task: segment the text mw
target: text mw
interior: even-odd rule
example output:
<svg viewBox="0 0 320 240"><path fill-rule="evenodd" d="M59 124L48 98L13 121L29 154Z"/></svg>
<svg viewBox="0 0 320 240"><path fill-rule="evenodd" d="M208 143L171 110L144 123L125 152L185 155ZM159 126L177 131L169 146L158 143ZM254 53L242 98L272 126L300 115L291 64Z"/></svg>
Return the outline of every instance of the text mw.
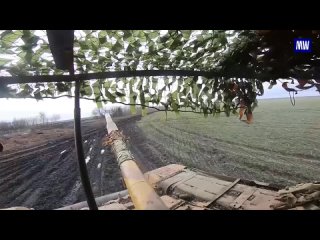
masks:
<svg viewBox="0 0 320 240"><path fill-rule="evenodd" d="M299 53L300 52L311 52L311 43L312 43L311 39L294 39L294 48L295 52Z"/></svg>

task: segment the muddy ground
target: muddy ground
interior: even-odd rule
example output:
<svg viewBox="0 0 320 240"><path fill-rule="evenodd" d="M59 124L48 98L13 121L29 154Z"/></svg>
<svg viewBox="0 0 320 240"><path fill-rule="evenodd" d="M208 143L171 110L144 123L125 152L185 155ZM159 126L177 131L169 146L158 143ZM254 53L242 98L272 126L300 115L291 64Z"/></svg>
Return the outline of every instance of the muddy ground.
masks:
<svg viewBox="0 0 320 240"><path fill-rule="evenodd" d="M148 171L173 163L177 163L173 157L169 156L163 147L155 141L151 141L147 139L141 130L137 125L137 121L141 120L141 116L135 116L129 119L115 120L115 121L119 129L123 131L126 136L129 136L128 146L136 160L136 161L140 168L144 172Z"/></svg>
<svg viewBox="0 0 320 240"><path fill-rule="evenodd" d="M52 126L19 133L4 135L0 136L0 140L5 146L4 152L0 153L0 208L4 208L14 206L22 206L31 207L37 209L53 209L81 201L85 200L84 192L81 186L74 145L73 130L73 121L57 126ZM101 146L101 140L106 134L104 119L90 121L87 120L82 123L85 156L91 159L87 158L87 165L94 193L96 197L124 189L118 167L112 154L110 148Z"/></svg>
<svg viewBox="0 0 320 240"><path fill-rule="evenodd" d="M86 200L81 184L74 145L73 130L73 122L71 121L52 126L43 127L13 134L1 135L0 142L4 143L5 150L0 155L0 208L16 206L23 206L38 209L53 209ZM110 147L102 147L102 139L107 134L105 118L92 120L83 120L82 127L85 154L91 183L95 197L123 190L124 187L119 169ZM130 139L128 145L142 171L145 172L170 163L174 163L174 159L170 159L156 142L147 141L142 132L135 123L140 120L142 116L132 116L134 117L114 119L118 127Z"/></svg>
<svg viewBox="0 0 320 240"><path fill-rule="evenodd" d="M42 127L22 132L11 134L0 134L0 142L4 144L4 150L0 155L0 208L16 206L24 206L39 209L53 209L68 205L85 200L84 192L81 185L74 145L73 130L73 121L69 121L50 126ZM276 158L268 157L268 153L262 154L253 153L250 159L264 165L262 169L247 168L241 171L226 169L230 163L234 169L239 159L244 156L246 160L239 168L251 164L245 151L225 151L236 147L243 148L240 144L229 146L230 140L224 142L219 138L218 133L227 131L209 131L215 134L214 139L207 137L208 133L204 133L197 145L190 143L192 139L191 129L185 126L181 129L176 129L179 125L170 126L171 122L160 124L160 119L153 115L148 116L152 124L148 127L148 121L140 122L141 116L113 118L118 127L129 139L129 147L142 171L145 172L172 163L178 163L189 166L186 161L196 160L193 166L207 172L213 172L222 169L218 174L224 174L245 179L257 180L279 184L281 179L299 182L305 182L315 179L320 174L310 174L319 170L319 163L309 156L306 160L299 155L295 157L277 154ZM95 197L123 190L124 187L119 169L110 147L102 147L102 139L107 134L105 118L99 119L87 119L82 122L84 149L90 178ZM318 132L315 124L311 124L313 131L302 130L308 132L309 138L303 139L316 142ZM216 124L209 125L204 122L201 131L208 131L208 126L222 128ZM222 161L211 161L220 156L228 158L228 162ZM310 154L317 154L318 150L314 147ZM256 174L247 175L251 169L255 170ZM267 181L258 179L265 174ZM214 146L208 147L208 142L213 142ZM294 169L287 170L288 163ZM284 164L282 169L275 164ZM265 155L268 159L258 160ZM142 132L147 131L148 139ZM303 134L299 134L295 137L303 137ZM267 141L255 141L262 144ZM221 145L222 150L215 151ZM231 153L236 157L225 155ZM197 120L197 124L204 120ZM193 150L189 146L196 146ZM277 153L272 150L270 154ZM255 126L259 127L259 121ZM209 164L208 168L205 164Z"/></svg>

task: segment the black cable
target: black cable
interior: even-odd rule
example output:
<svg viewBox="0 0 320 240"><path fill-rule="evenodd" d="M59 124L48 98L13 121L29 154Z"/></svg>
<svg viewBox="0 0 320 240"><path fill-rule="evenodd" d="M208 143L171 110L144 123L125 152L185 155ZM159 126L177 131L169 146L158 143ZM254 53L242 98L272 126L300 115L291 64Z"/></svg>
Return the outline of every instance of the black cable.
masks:
<svg viewBox="0 0 320 240"><path fill-rule="evenodd" d="M80 173L80 176L87 200L88 205L90 210L98 210L97 204L96 204L95 200L91 186L84 155L82 140L81 127L81 119L80 98L80 80L76 80L75 85L75 98L74 119L74 126L75 140L75 144L77 155ZM74 75L74 71L70 71L70 75Z"/></svg>

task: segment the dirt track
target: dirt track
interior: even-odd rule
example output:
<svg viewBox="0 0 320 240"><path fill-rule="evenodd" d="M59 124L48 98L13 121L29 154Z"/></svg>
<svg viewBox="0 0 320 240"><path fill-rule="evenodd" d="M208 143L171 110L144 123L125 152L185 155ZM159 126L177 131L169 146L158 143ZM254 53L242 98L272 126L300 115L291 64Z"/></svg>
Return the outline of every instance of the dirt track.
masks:
<svg viewBox="0 0 320 240"><path fill-rule="evenodd" d="M81 184L74 145L73 130L73 122L71 121L57 126L38 129L30 132L17 134L6 139L7 144L6 149L0 156L0 208L19 206L31 207L35 209L53 209L68 205L85 200L85 196ZM102 139L106 134L105 123L104 119L90 121L83 121L82 126L85 156L90 158L87 165L92 187L95 197L123 190L124 188L118 166L110 147L102 147ZM174 161L167 159L166 153L161 148L157 149L157 143L147 141L143 135L141 130L136 126L136 121L141 120L141 115L127 118L114 119L119 129L123 131L125 135L130 138L128 145L136 159L139 166L143 172L154 169ZM1 142L5 138L0 138Z"/></svg>
<svg viewBox="0 0 320 240"><path fill-rule="evenodd" d="M129 142L128 146L133 154L140 168L144 172L149 171L153 169L161 167L171 163L175 163L174 159L169 159L164 150L155 142L151 142L146 139L141 130L137 125L136 122L140 120L142 116L136 116L129 119L119 121L115 120L116 123L119 129L123 131L125 135L129 137Z"/></svg>
<svg viewBox="0 0 320 240"><path fill-rule="evenodd" d="M85 199L80 180L74 147L74 141L73 136L66 134L59 139L50 139L50 136L45 136L45 129L42 129L42 136L45 143L35 148L35 146L27 146L26 149L17 149L16 153L10 151L1 153L0 158L0 208L15 206L22 206L31 207L37 209L53 209L74 203ZM85 156L91 156L87 164L93 190L96 197L124 189L121 180L121 176L110 148L101 147L101 139L106 135L105 122L103 119L92 122L83 121L83 135ZM63 125L63 129L67 129L72 130L73 126L72 122Z"/></svg>
<svg viewBox="0 0 320 240"><path fill-rule="evenodd" d="M73 130L73 121L58 125L18 134L11 136L0 135L0 142L4 143L4 152L0 153L0 208L16 206L24 206L39 209L53 209L68 205L85 200L80 180L74 147ZM102 147L102 139L106 134L104 118L91 121L87 120L82 123L85 156L90 158L87 164L89 174L95 197L119 191L124 189L119 169L110 147ZM151 139L144 136L142 129L137 126L140 116L114 119L118 127L129 139L129 147L142 171L144 172L172 163L179 163L179 158L168 150L167 143L173 149L175 139L172 135L185 139L179 131L170 130L168 136L164 139L158 136ZM206 159L206 155L211 159L213 154L207 154L204 148L202 159ZM202 135L201 139L207 147L206 141L213 141ZM226 172L230 176L239 174L233 171ZM204 168L200 161L195 168ZM154 126L151 126L153 131L161 131ZM195 151L201 151L202 142ZM222 144L229 144L229 142L222 142ZM263 170L258 173L263 175ZM248 171L242 171L243 175ZM278 169L273 170L276 174ZM241 177L246 179L246 175Z"/></svg>

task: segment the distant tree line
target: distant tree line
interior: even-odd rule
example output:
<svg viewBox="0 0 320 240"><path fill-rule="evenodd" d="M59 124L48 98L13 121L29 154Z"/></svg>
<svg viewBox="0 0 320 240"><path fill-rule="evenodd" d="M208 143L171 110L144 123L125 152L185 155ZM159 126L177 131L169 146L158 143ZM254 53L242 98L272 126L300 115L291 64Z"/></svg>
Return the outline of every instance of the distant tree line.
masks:
<svg viewBox="0 0 320 240"><path fill-rule="evenodd" d="M18 119L14 118L11 122L7 121L0 121L0 130L5 131L15 130L20 129L28 128L34 126L43 125L47 125L53 122L60 120L60 115L58 114L53 114L52 116L48 117L44 112L40 112L38 116L30 118L22 118Z"/></svg>
<svg viewBox="0 0 320 240"><path fill-rule="evenodd" d="M92 116L103 116L108 113L112 117L120 117L133 115L132 114L129 106L115 106L113 107L109 107L99 108L101 109L95 108L92 112ZM136 114L140 115L141 113L141 107L136 106ZM149 109L148 108L148 112L152 112L155 110Z"/></svg>
<svg viewBox="0 0 320 240"><path fill-rule="evenodd" d="M118 117L127 116L131 115L130 108L126 106L118 106L114 107L109 107L99 108L101 109L95 108L92 112L92 116L103 116L106 114L110 114L111 117Z"/></svg>

